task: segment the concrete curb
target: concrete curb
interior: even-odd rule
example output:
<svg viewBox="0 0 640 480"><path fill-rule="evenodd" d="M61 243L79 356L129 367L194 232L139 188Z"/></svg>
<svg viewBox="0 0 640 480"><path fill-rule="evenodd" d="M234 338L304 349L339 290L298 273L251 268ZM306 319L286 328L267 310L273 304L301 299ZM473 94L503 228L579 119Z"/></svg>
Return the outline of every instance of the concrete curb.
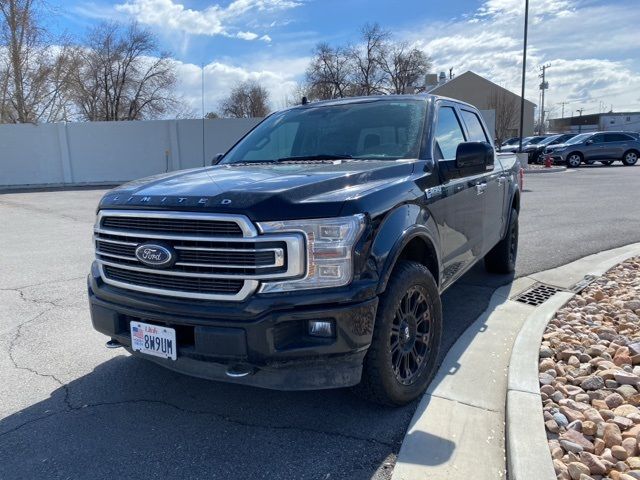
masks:
<svg viewBox="0 0 640 480"><path fill-rule="evenodd" d="M540 480L555 480L556 476L547 442L546 433L543 421L538 377L539 349L546 326L558 310L564 306L574 295L571 291L558 292L550 299L534 310L525 321L514 343L509 364L506 400L506 450L507 464L510 480L527 480L533 478ZM563 288L568 289L578 281L588 275L595 277L601 276L612 267L629 258L640 254L640 244L633 244L628 246L603 252L583 258L565 266L532 275L531 278Z"/></svg>
<svg viewBox="0 0 640 480"><path fill-rule="evenodd" d="M551 480L556 478L547 445L542 416L542 406L538 386L538 354L541 338L548 321L574 294L567 291L558 293L536 308L511 299L538 282L556 286L567 290L588 275L600 276L615 265L632 256L640 255L640 242L582 258L564 266L517 279L511 284L498 288L491 297L488 307L467 329L450 349L432 383L418 405L402 444L391 480L448 479L496 480L507 477L507 465L510 480Z"/></svg>
<svg viewBox="0 0 640 480"><path fill-rule="evenodd" d="M558 173L562 172L567 171L567 167L561 166L556 166L558 167L553 167L541 169L525 169L524 171L525 175L532 174L539 174Z"/></svg>

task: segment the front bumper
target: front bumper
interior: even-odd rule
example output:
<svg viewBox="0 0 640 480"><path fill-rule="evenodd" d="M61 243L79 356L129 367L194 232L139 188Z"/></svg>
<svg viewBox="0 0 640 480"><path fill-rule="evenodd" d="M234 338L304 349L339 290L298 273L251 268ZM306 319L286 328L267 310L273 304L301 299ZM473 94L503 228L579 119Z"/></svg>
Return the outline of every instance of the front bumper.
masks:
<svg viewBox="0 0 640 480"><path fill-rule="evenodd" d="M167 297L141 294L104 284L94 268L88 279L88 290L92 322L95 329L119 342L133 354L150 360L172 370L193 376L281 390L303 390L344 387L360 383L363 358L371 341L378 300L377 296L371 296L373 285L358 284L338 293L313 292L302 295L285 295L286 301L270 302L268 298L248 300L242 303L197 301L186 302ZM132 320L168 326L175 329L178 346L178 357L176 361L162 359L132 351L129 325ZM311 337L308 333L307 324L308 320L328 320L334 323L335 336L331 338ZM229 374L237 371L250 372L245 376L240 377Z"/></svg>

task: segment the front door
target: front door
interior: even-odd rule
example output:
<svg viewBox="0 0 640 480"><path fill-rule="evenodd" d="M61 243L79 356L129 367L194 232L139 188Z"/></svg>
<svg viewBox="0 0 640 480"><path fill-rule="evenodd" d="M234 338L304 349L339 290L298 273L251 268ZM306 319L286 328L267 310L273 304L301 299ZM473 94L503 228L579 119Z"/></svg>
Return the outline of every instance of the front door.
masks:
<svg viewBox="0 0 640 480"><path fill-rule="evenodd" d="M438 194L440 198L431 204L431 212L439 228L442 253L442 261L444 269L442 283L445 287L473 263L482 252L484 205L485 196L482 192L484 179L484 174L452 179L443 183ZM440 165L439 169L446 168L446 162L455 162L457 146L466 141L463 127L457 110L452 102L440 101L438 105L433 148L434 158Z"/></svg>

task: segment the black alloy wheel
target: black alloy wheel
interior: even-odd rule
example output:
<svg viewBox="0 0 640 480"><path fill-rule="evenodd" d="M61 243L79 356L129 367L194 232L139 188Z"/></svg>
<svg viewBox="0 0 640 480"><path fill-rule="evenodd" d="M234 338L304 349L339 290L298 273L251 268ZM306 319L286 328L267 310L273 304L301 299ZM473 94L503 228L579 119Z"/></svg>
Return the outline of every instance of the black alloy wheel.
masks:
<svg viewBox="0 0 640 480"><path fill-rule="evenodd" d="M397 381L403 385L411 385L420 375L426 364L425 359L431 347L432 334L432 315L430 305L427 299L427 293L423 287L415 285L405 294L401 300L392 323L391 334L389 339L393 369Z"/></svg>

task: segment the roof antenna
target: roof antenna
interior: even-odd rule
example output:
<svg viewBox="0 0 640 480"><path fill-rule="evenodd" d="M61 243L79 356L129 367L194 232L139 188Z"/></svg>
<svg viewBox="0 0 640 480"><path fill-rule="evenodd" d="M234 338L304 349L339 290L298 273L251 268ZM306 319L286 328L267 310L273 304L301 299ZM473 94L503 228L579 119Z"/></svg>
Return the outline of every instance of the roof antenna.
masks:
<svg viewBox="0 0 640 480"><path fill-rule="evenodd" d="M453 68L450 68L449 71L449 79L453 79L454 75L453 74Z"/></svg>
<svg viewBox="0 0 640 480"><path fill-rule="evenodd" d="M308 100L306 96L303 96L302 99L302 105L306 105L308 104Z"/></svg>

